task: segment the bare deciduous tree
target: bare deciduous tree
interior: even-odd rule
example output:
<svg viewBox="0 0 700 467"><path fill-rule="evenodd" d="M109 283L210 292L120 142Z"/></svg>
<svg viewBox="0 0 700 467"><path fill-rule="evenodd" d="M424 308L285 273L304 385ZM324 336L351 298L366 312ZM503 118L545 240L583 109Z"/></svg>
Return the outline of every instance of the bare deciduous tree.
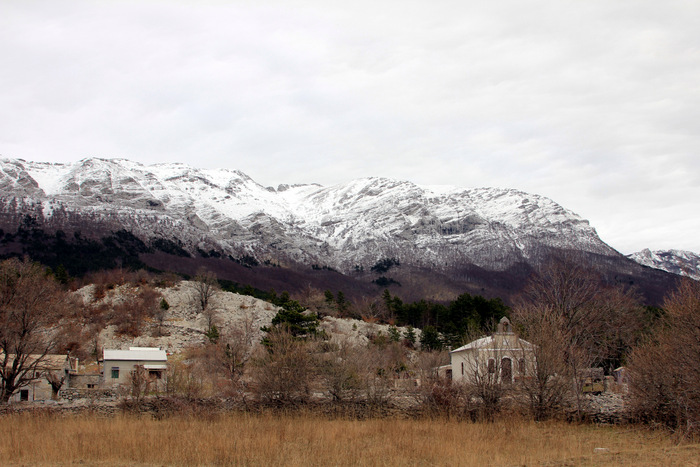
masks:
<svg viewBox="0 0 700 467"><path fill-rule="evenodd" d="M330 291L323 292L309 285L300 292L298 299L298 301L311 310L317 313L319 317L328 316L338 316L338 309L333 296ZM328 297L326 294L330 294L330 301Z"/></svg>
<svg viewBox="0 0 700 467"><path fill-rule="evenodd" d="M63 375L54 371L47 371L45 376L52 389L52 399L56 400L58 398L58 394L60 390L63 385L65 379L65 375Z"/></svg>
<svg viewBox="0 0 700 467"><path fill-rule="evenodd" d="M0 401L6 403L15 392L27 385L34 379L35 373L40 371L45 358L55 347L57 326L68 305L66 295L40 265L25 258L24 260L10 259L0 263Z"/></svg>
<svg viewBox="0 0 700 467"><path fill-rule="evenodd" d="M639 331L642 324L640 307L637 298L632 291L616 287L605 286L593 270L566 259L553 261L544 266L539 273L531 278L520 304L521 311L515 311L520 316L529 313L537 314L547 308L552 315L557 317L559 326L570 342L570 347L584 350L590 357L590 365L600 365L612 356L620 353L623 347L628 347L634 337Z"/></svg>
<svg viewBox="0 0 700 467"><path fill-rule="evenodd" d="M356 357L359 351L358 346L354 345L349 342L342 342L342 343L334 345L332 349L327 351L320 357L318 367L320 377L326 389L333 400L337 402L349 400L355 400L359 397L362 386L362 380L360 375L363 370L361 363Z"/></svg>
<svg viewBox="0 0 700 467"><path fill-rule="evenodd" d="M603 285L602 280L591 270L569 260L555 260L547 265L531 279L514 311L514 318L524 327L527 339L538 347L542 365L537 366L535 375L538 380L531 382L530 396L540 400L535 405L543 403L557 405L563 398L562 389L557 381L564 375L572 385L570 394L575 397L577 408L580 412L582 405L581 393L588 368L618 362L623 352L629 348L641 328L641 309L634 294L628 290ZM544 416L545 407L533 408L539 416Z"/></svg>
<svg viewBox="0 0 700 467"><path fill-rule="evenodd" d="M308 402L311 392L311 385L316 373L315 353L311 349L316 343L295 338L292 334L283 330L270 332L267 337L269 345L264 348L259 348L259 355L253 361L252 375L255 393L262 402L286 405L293 405Z"/></svg>
<svg viewBox="0 0 700 467"><path fill-rule="evenodd" d="M532 367L528 369L526 377L521 380L517 388L523 395L528 409L535 420L544 420L554 415L561 409L568 397L572 395L573 388L571 375L562 353L562 349L566 348L567 344L558 315L547 307L540 308L536 310L526 311L521 307L519 311L521 318L520 323L526 331L525 337L532 343L537 343L532 349L534 356Z"/></svg>
<svg viewBox="0 0 700 467"><path fill-rule="evenodd" d="M465 369L464 392L473 405L473 415L479 419L491 422L495 420L496 415L501 411L504 398L513 391L513 383L511 379L512 371L512 360L508 358L502 358L505 354L499 349L494 348L483 354L478 354L477 359L467 360Z"/></svg>
<svg viewBox="0 0 700 467"><path fill-rule="evenodd" d="M632 353L629 360L630 399L633 412L642 420L664 424L685 434L700 433L700 282L684 278L680 283L678 289L667 297L663 306L666 314L652 339L636 348Z"/></svg>
<svg viewBox="0 0 700 467"><path fill-rule="evenodd" d="M201 397L204 392L204 384L202 372L195 368L195 364L192 360L184 362L180 361L169 362L165 388L166 393L173 395L181 395L190 398Z"/></svg>
<svg viewBox="0 0 700 467"><path fill-rule="evenodd" d="M464 385L458 384L453 384L450 377L441 376L438 368L451 362L447 351L423 351L416 354L413 366L416 375L420 382L419 391L415 393L418 402L429 411L438 414L448 416L462 416L469 412L470 400L466 393Z"/></svg>
<svg viewBox="0 0 700 467"><path fill-rule="evenodd" d="M213 297L219 293L219 287L216 275L213 272L202 269L200 269L194 278L192 286L192 300L198 312L205 312L208 308Z"/></svg>
<svg viewBox="0 0 700 467"><path fill-rule="evenodd" d="M376 344L370 344L364 347L359 347L354 353L360 376L362 396L369 406L383 406L392 398L392 390L397 379L404 379L409 375L410 371L406 347L396 342L389 342L385 339L375 340Z"/></svg>
<svg viewBox="0 0 700 467"><path fill-rule="evenodd" d="M243 390L241 382L245 369L253 353L255 333L253 323L253 317L251 313L245 312L242 320L232 329L226 329L217 343L217 352L218 370L223 376L227 383L230 395L240 396Z"/></svg>
<svg viewBox="0 0 700 467"><path fill-rule="evenodd" d="M141 335L142 331L142 327L146 319L153 317L158 309L158 305L161 297L159 293L147 285L136 288L130 288L123 292L126 296L125 300L113 306L113 316L112 323L116 325L118 333L128 335L134 337Z"/></svg>
<svg viewBox="0 0 700 467"><path fill-rule="evenodd" d="M358 315L368 322L375 322L385 315L385 311L380 300L375 297L371 297L363 296L359 301L356 307L358 311Z"/></svg>
<svg viewBox="0 0 700 467"><path fill-rule="evenodd" d="M148 394L151 385L151 381L148 373L142 365L136 365L130 374L131 380L131 397L136 400L141 400L144 396Z"/></svg>
<svg viewBox="0 0 700 467"><path fill-rule="evenodd" d="M213 272L202 269L200 269L194 279L192 286L192 294L191 292L192 303L196 311L203 314L206 320L206 328L205 333L211 342L216 342L219 337L219 332L216 326L218 320L219 310L211 304L212 300L220 291L219 285L216 276Z"/></svg>
<svg viewBox="0 0 700 467"><path fill-rule="evenodd" d="M194 346L186 350L184 361L173 367L172 375L173 381L169 386L169 392L180 392L189 396L207 394L221 394L228 397L245 398L245 388L243 377L252 355L257 335L255 331L253 314L243 308L243 316L234 325L223 327L218 339L214 342L210 341L203 345Z"/></svg>

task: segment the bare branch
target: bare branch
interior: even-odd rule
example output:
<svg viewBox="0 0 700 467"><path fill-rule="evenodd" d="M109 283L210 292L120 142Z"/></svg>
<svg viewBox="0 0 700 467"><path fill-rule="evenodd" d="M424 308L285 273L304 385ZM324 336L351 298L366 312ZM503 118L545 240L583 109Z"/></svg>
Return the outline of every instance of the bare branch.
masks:
<svg viewBox="0 0 700 467"><path fill-rule="evenodd" d="M0 262L0 400L6 403L17 390L29 384L42 369L45 358L56 347L57 325L69 305L65 294L39 264L25 260L12 259Z"/></svg>

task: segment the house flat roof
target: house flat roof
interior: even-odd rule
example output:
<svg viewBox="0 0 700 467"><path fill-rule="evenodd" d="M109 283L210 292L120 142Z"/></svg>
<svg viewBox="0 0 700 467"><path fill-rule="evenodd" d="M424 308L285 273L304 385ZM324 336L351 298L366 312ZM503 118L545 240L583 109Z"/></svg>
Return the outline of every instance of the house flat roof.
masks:
<svg viewBox="0 0 700 467"><path fill-rule="evenodd" d="M128 350L115 350L105 349L103 352L103 360L147 361L167 361L167 355L165 351L157 348L146 348L132 347Z"/></svg>

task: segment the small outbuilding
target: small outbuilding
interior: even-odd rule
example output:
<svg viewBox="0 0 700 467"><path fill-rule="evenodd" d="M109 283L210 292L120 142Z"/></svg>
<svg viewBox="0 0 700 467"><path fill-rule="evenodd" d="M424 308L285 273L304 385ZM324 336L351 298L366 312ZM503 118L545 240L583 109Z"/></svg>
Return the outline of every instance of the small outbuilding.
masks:
<svg viewBox="0 0 700 467"><path fill-rule="evenodd" d="M450 352L451 363L448 368L444 369L445 374L451 374L451 379L455 382L472 382L476 379L481 379L485 378L506 384L515 382L533 373L535 361L534 345L520 338L517 334L513 332L512 325L508 318L504 317L499 321L497 333L478 339Z"/></svg>
<svg viewBox="0 0 700 467"><path fill-rule="evenodd" d="M164 381L167 368L167 355L165 351L159 348L153 347L130 347L129 350L115 350L105 349L103 352L103 385L106 387L114 387L122 385L131 385L134 372L139 372L144 375L152 382L158 383Z"/></svg>

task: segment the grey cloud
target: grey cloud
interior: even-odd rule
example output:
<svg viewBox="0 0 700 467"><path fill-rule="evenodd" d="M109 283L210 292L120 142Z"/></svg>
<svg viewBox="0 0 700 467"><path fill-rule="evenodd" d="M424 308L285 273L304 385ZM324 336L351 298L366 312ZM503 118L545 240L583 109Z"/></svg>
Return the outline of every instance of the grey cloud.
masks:
<svg viewBox="0 0 700 467"><path fill-rule="evenodd" d="M264 7L251 2L151 2L8 1L0 18L0 58L6 66L0 77L0 154L38 160L76 160L89 155L132 158L144 163L173 160L206 167L231 167L243 170L265 185L300 182L336 183L360 176L381 175L430 184L510 186L543 194L590 219L607 242L624 251L671 244L700 252L693 230L700 206L700 169L696 161L700 138L695 128L700 107L700 33L694 23L700 7L687 2L516 2L356 2L336 5L315 1L267 2Z"/></svg>

